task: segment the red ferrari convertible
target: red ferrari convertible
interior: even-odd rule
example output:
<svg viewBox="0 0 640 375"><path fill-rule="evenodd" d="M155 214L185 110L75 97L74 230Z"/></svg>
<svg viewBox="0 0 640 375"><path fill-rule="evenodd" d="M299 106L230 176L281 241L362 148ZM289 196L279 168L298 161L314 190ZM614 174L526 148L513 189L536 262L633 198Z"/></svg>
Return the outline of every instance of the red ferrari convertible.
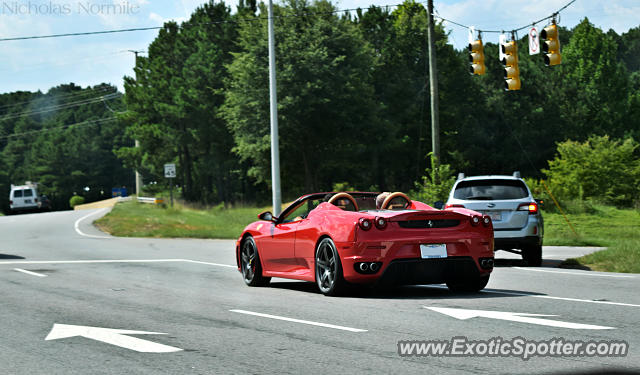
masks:
<svg viewBox="0 0 640 375"><path fill-rule="evenodd" d="M269 212L260 213L259 220L247 226L236 243L237 266L248 286L266 286L272 277L295 279L316 282L321 292L326 295L338 295L347 284L375 284L396 285L445 283L453 291L479 291L487 285L493 266L494 256L493 229L490 217L462 208L439 210L420 202L412 200L402 192L388 193L341 192L308 194L297 199L276 218Z"/></svg>

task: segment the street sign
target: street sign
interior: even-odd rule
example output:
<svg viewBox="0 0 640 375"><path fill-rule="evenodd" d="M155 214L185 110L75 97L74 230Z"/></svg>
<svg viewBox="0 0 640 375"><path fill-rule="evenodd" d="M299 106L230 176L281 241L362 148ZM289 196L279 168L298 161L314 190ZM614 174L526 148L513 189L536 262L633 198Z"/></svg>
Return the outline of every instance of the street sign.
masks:
<svg viewBox="0 0 640 375"><path fill-rule="evenodd" d="M529 31L528 35L529 37L529 54L532 55L539 54L540 50L539 34L536 28L537 27L532 27Z"/></svg>
<svg viewBox="0 0 640 375"><path fill-rule="evenodd" d="M175 164L165 164L164 167L164 176L167 178L175 178L176 176L176 168Z"/></svg>

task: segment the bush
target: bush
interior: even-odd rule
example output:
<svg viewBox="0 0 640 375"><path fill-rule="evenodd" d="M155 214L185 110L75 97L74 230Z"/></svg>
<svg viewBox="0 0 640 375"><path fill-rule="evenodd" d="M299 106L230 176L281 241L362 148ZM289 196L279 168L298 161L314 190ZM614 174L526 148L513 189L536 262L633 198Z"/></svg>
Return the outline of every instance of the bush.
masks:
<svg viewBox="0 0 640 375"><path fill-rule="evenodd" d="M617 206L631 206L635 200L640 199L640 159L635 155L639 145L631 138L620 140L613 140L606 136L591 136L586 142L582 143L569 140L558 144L556 157L549 162L549 169L542 172L547 175L549 187L558 200L590 200L613 204Z"/></svg>
<svg viewBox="0 0 640 375"><path fill-rule="evenodd" d="M85 199L83 196L75 195L73 196L72 196L69 202L71 208L75 208L75 206L79 205L84 204L85 200Z"/></svg>
<svg viewBox="0 0 640 375"><path fill-rule="evenodd" d="M449 194L456 180L450 167L448 164L442 164L436 168L433 156L431 159L431 169L425 169L426 175L422 177L422 183L415 183L415 190L411 191L410 194L413 199L429 204L432 204L437 201L441 201L446 202Z"/></svg>

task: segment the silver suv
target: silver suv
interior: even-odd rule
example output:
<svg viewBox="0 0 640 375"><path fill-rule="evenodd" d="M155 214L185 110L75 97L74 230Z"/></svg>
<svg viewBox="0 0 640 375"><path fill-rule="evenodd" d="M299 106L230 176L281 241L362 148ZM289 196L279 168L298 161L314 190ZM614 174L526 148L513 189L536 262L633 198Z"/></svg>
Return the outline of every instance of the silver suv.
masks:
<svg viewBox="0 0 640 375"><path fill-rule="evenodd" d="M542 247L544 231L543 219L540 211L539 202L532 195L524 180L520 178L519 172L515 172L513 176L503 176L499 175L468 177L460 174L450 193L445 208L463 207L490 216L493 222L495 245L495 250L503 250L522 255L523 259L531 266L540 266L542 259Z"/></svg>

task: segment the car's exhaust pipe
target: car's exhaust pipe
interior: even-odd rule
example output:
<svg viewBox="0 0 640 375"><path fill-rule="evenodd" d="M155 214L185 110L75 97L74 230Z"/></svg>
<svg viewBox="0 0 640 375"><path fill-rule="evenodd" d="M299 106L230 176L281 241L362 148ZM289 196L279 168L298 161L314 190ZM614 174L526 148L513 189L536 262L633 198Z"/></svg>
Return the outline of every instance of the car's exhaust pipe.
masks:
<svg viewBox="0 0 640 375"><path fill-rule="evenodd" d="M481 268L486 269L490 269L494 267L494 259L492 258L480 258L479 261Z"/></svg>
<svg viewBox="0 0 640 375"><path fill-rule="evenodd" d="M370 269L373 273L378 272L376 271L380 268L379 267L378 263L374 262L372 262L369 267Z"/></svg>
<svg viewBox="0 0 640 375"><path fill-rule="evenodd" d="M369 265L366 263L360 263L359 267L361 272L367 272L369 268Z"/></svg>

